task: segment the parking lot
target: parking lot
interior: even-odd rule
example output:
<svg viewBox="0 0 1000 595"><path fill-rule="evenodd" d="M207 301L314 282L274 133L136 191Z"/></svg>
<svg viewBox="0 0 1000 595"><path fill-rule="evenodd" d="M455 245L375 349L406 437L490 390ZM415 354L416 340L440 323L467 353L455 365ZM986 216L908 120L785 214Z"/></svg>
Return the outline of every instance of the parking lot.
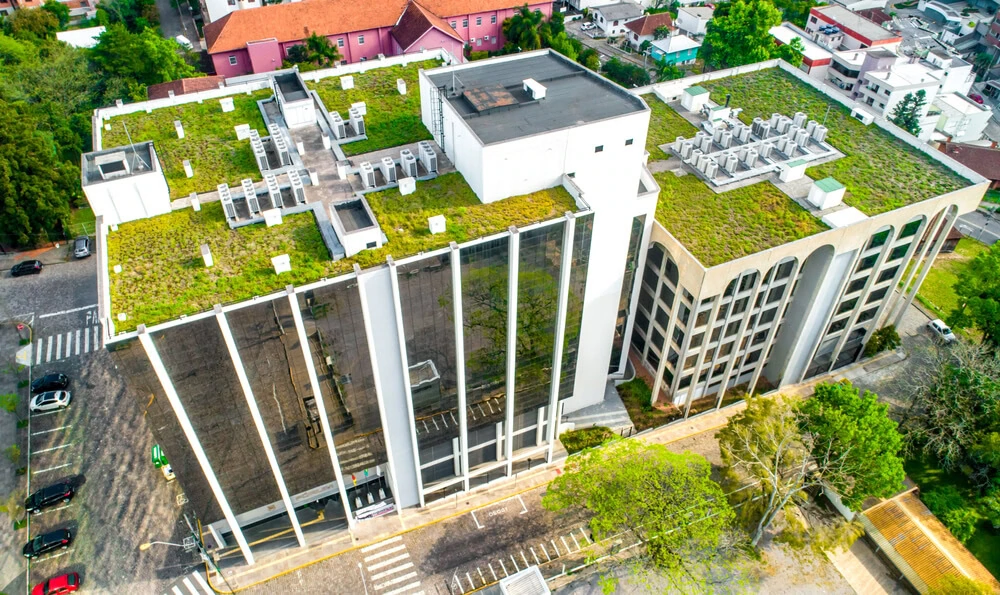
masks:
<svg viewBox="0 0 1000 595"><path fill-rule="evenodd" d="M109 353L100 346L101 331L96 312L96 258L48 265L40 275L20 278L0 277L4 306L0 313L0 332L5 333L0 357L6 366L18 361L29 366L31 379L53 371L68 375L73 402L64 410L31 414L25 427L18 430L26 474L20 486L31 492L63 480L71 481L77 493L69 504L60 503L32 516L1 555L5 563L17 560L24 568L21 579L4 586L14 593L54 576L77 571L87 592L120 593L172 593L175 585L181 594L208 593L191 573L203 567L195 554L171 545L153 544L144 552L139 546L151 542L181 544L188 531L182 517L185 499L180 485L168 482L151 464L150 451L154 441L141 404L128 394ZM25 563L20 550L28 538L66 527L73 533L73 544ZM14 321L27 325L20 336L31 342L18 347ZM25 415L28 388L19 389Z"/></svg>

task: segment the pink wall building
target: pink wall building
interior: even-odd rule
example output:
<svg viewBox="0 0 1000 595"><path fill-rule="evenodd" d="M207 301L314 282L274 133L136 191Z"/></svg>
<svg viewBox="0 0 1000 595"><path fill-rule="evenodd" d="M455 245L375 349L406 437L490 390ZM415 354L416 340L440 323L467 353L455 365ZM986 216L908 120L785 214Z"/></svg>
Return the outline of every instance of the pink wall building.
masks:
<svg viewBox="0 0 1000 595"><path fill-rule="evenodd" d="M376 58L380 53L387 56L418 52L424 49L444 48L457 58L462 59L464 45L469 43L474 51L498 50L503 46L502 25L526 0L363 0L363 6L356 0L308 0L289 4L280 4L233 12L205 27L206 43L217 74L229 77L280 69L289 48L300 43L312 33L324 35L338 48L346 64ZM552 3L528 0L529 10L540 10L547 18L551 15Z"/></svg>

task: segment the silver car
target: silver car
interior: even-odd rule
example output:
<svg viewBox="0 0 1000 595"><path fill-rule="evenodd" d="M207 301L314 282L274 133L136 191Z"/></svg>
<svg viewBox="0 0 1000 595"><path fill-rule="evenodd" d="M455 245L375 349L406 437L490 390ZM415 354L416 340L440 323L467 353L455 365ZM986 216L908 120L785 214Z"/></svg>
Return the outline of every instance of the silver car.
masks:
<svg viewBox="0 0 1000 595"><path fill-rule="evenodd" d="M84 258L91 255L90 246L90 239L84 235L74 240L74 258Z"/></svg>
<svg viewBox="0 0 1000 595"><path fill-rule="evenodd" d="M957 338L952 331L949 326L940 319L936 319L929 322L927 326L934 335L942 341L946 343L951 343L957 340Z"/></svg>
<svg viewBox="0 0 1000 595"><path fill-rule="evenodd" d="M70 403L72 397L70 391L48 391L34 396L31 400L29 405L29 409L31 413L52 411L66 408Z"/></svg>

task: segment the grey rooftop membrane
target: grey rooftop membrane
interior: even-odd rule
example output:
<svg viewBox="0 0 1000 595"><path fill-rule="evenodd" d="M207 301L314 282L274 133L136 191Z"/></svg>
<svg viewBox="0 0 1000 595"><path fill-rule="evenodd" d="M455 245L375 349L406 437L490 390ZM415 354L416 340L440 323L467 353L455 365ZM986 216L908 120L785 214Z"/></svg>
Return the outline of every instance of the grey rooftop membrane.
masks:
<svg viewBox="0 0 1000 595"><path fill-rule="evenodd" d="M640 99L582 67L549 52L541 52L521 58L489 61L469 67L438 69L428 72L429 80L440 89L448 102L466 121L483 144L491 144L642 111L647 109ZM545 97L536 100L525 88L524 81L529 79L544 88Z"/></svg>
<svg viewBox="0 0 1000 595"><path fill-rule="evenodd" d="M155 155L152 142L142 142L129 146L119 147L83 154L82 159L82 179L83 185L87 185L149 173L156 167L154 163Z"/></svg>

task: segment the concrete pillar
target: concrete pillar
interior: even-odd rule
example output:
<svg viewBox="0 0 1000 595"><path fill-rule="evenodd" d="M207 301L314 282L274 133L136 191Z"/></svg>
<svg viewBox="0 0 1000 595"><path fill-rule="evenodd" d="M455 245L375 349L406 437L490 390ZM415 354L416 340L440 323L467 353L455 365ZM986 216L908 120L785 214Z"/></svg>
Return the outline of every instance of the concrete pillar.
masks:
<svg viewBox="0 0 1000 595"><path fill-rule="evenodd" d="M939 233L931 248L930 252L917 280L908 296L903 303L902 307L897 314L893 324L898 327L906 311L911 304L921 285L928 273L943 244L951 230L956 219L956 215L957 211L952 211L949 206L949 210L943 215ZM926 243L929 243L934 236L932 234Z"/></svg>
<svg viewBox="0 0 1000 595"><path fill-rule="evenodd" d="M909 287L913 279L917 274L921 264L931 246L932 241L935 236L934 231L939 230L944 223L945 219L946 210L943 210L937 218L933 218L920 228L914 237L914 241L920 244L919 238L924 238L923 245L918 256L912 262L912 266L901 289L899 289L900 295L892 301L893 303L887 318L894 318L893 324L897 324L895 318L897 314L901 317L906 308L906 305L900 311L899 306L906 301L906 296Z"/></svg>
<svg viewBox="0 0 1000 595"><path fill-rule="evenodd" d="M544 438L549 442L546 457L547 462L551 462L559 419L556 415L560 386L562 358L565 342L566 318L568 307L568 296L571 274L575 227L575 216L568 212L565 217L560 270L559 289L557 305L557 315L553 351L552 380L550 388L550 396L547 411L549 415L548 427ZM535 444L542 444L542 437L540 432ZM544 418L539 417L539 432Z"/></svg>
<svg viewBox="0 0 1000 595"><path fill-rule="evenodd" d="M297 540L301 548L306 546L304 537L279 466L259 409L257 405L237 347L225 314L223 313L221 305L215 305L215 315L231 358L240 385L262 444L266 456Z"/></svg>
<svg viewBox="0 0 1000 595"><path fill-rule="evenodd" d="M512 475L513 432L517 335L517 309L519 262L519 233L516 227L511 226L509 239L508 304L506 371L506 405L505 428L506 434L504 451L507 462L507 476Z"/></svg>
<svg viewBox="0 0 1000 595"><path fill-rule="evenodd" d="M455 455L461 459L461 465L456 467L458 470L456 474L462 476L464 492L469 490L469 485L467 419L468 413L466 387L464 337L461 266L460 253L457 243L451 241L451 259L453 316L453 328L455 337L456 355L456 378L458 402L459 428L459 452Z"/></svg>
<svg viewBox="0 0 1000 595"><path fill-rule="evenodd" d="M210 464L191 423L150 336L146 331L144 325L140 325L138 332L140 343L143 347L157 377L185 435L229 526L248 565L255 564L254 557L244 536L236 520L235 515Z"/></svg>
<svg viewBox="0 0 1000 595"><path fill-rule="evenodd" d="M782 298L779 302L779 308L778 313L769 330L761 349L761 355L759 363L752 376L747 390L748 394L753 394L760 376L764 368L768 353L777 334L777 330L781 323L783 313L791 298L791 294L794 289L800 266L800 262L797 258L793 263L793 268L786 282L786 290ZM760 325L760 315L759 313L751 335L751 342ZM774 284L774 276L768 286L768 291ZM781 260L775 266L774 275L777 275L777 267ZM747 355L750 351L750 345L747 346Z"/></svg>

